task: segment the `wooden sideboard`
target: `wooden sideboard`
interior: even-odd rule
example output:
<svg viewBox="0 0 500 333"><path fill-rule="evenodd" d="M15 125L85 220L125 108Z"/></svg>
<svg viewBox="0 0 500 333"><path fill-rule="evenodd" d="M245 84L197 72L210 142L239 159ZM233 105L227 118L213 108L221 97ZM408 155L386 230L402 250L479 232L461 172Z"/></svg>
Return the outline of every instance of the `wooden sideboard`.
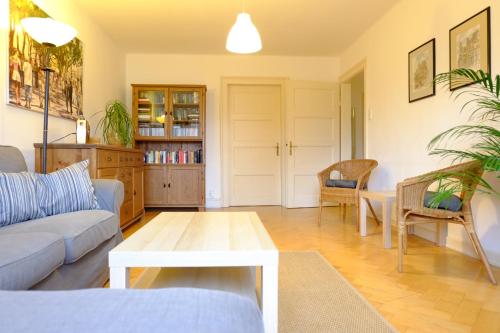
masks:
<svg viewBox="0 0 500 333"><path fill-rule="evenodd" d="M47 152L47 172L56 171L77 162L87 159L89 160L89 172L91 178L106 179L116 179L123 182L125 191L124 196L124 201L121 207L120 216L120 226L124 228L139 219L144 215L144 159L143 152L139 150L115 146L96 144L49 144ZM35 144L35 168L38 173L41 169L42 144Z"/></svg>

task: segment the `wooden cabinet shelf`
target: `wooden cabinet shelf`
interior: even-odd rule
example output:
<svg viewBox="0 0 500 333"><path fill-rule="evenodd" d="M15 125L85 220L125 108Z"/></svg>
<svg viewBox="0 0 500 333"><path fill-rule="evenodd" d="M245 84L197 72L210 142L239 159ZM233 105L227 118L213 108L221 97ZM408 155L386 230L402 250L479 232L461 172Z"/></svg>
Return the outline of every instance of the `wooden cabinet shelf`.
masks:
<svg viewBox="0 0 500 333"><path fill-rule="evenodd" d="M144 206L149 207L194 207L203 208L205 204L205 109L206 87L201 85L158 85L132 84L132 116L136 132L134 136L135 148L143 151L145 163L144 176Z"/></svg>
<svg viewBox="0 0 500 333"><path fill-rule="evenodd" d="M202 142L205 140L202 138L191 138L187 137L179 138L172 138L168 139L164 137L142 136L135 136L134 139L137 142L143 141L146 142L194 142Z"/></svg>

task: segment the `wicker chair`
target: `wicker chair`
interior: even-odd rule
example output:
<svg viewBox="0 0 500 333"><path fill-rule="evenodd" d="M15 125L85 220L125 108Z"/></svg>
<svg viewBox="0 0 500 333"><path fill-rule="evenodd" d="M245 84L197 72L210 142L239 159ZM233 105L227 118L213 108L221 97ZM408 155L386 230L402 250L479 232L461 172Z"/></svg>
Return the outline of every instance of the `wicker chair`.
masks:
<svg viewBox="0 0 500 333"><path fill-rule="evenodd" d="M467 162L443 169L434 171L420 176L407 179L397 184L397 214L399 230L398 243L398 271L402 273L403 267L403 255L406 254L407 246L407 231L408 226L426 223L435 223L439 229L444 223L454 223L463 225L471 241L475 251L484 265L492 283L496 285L497 283L484 251L475 230L471 208L471 197L478 183L471 177L460 177L460 173L465 173L478 176L482 176L483 170L480 163L474 162ZM424 206L424 196L430 185L436 181L435 177L440 174L446 174L461 181L463 185L468 191L462 191L460 197L462 204L459 211L453 211L445 209L428 208ZM444 240L439 240L439 231L436 234L436 243L439 244Z"/></svg>
<svg viewBox="0 0 500 333"><path fill-rule="evenodd" d="M338 202L341 206L342 221L345 221L346 205L355 205L357 213L357 229L359 232L359 191L366 188L371 172L378 165L377 161L369 159L356 159L352 160L347 160L336 163L318 173L318 177L320 185L319 212L318 225L321 224L322 207L324 202ZM332 171L337 171L340 175L342 179L357 180L356 188L327 187L326 182L330 179ZM367 201L368 205L377 223L380 223L368 199Z"/></svg>

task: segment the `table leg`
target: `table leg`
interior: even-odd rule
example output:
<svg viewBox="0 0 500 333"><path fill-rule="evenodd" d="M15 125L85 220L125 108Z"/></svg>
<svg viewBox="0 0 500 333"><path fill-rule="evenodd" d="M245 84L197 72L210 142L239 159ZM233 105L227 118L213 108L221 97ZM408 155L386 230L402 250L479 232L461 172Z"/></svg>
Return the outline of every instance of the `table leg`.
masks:
<svg viewBox="0 0 500 333"><path fill-rule="evenodd" d="M118 289L129 288L130 277L129 276L129 268L127 267L110 267L110 288Z"/></svg>
<svg viewBox="0 0 500 333"><path fill-rule="evenodd" d="M442 247L446 246L446 243L448 231L448 224L446 223L437 223L436 230L436 242L438 246Z"/></svg>
<svg viewBox="0 0 500 333"><path fill-rule="evenodd" d="M365 236L367 235L367 201L362 198L360 198L359 203L359 209L360 229L360 235L364 237Z"/></svg>
<svg viewBox="0 0 500 333"><path fill-rule="evenodd" d="M265 333L276 333L278 330L278 265L266 265L262 267L262 310L264 326Z"/></svg>
<svg viewBox="0 0 500 333"><path fill-rule="evenodd" d="M392 247L391 236L391 206L388 200L383 200L382 203L383 217L382 215L383 231L383 242L384 248L390 248Z"/></svg>

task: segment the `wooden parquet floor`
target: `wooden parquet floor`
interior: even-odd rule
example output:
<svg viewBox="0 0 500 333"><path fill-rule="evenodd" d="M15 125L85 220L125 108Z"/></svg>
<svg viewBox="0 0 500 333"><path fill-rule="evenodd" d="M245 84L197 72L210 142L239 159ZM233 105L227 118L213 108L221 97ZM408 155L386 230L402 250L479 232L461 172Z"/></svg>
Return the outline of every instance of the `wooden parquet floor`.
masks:
<svg viewBox="0 0 500 333"><path fill-rule="evenodd" d="M361 238L355 228L355 218L348 213L345 224L341 222L338 207L324 208L321 228L317 226L318 208L290 209L273 206L263 207L236 207L220 210L251 210L257 212L278 248L282 251L293 250L317 250L362 293L400 332L409 333L417 332L428 333L464 332L487 333L500 332L500 287L491 285L485 272L479 261L452 250L438 247L432 243L415 236L409 236L408 254L405 258L405 273L398 273L396 268L397 250L395 230L393 230L393 249L382 248L382 229L373 223L369 223L367 237ZM142 220L128 228L124 233L128 236L157 215L158 211L148 211ZM141 270L132 270L131 279L135 279ZM500 269L494 268L495 276L500 281Z"/></svg>

